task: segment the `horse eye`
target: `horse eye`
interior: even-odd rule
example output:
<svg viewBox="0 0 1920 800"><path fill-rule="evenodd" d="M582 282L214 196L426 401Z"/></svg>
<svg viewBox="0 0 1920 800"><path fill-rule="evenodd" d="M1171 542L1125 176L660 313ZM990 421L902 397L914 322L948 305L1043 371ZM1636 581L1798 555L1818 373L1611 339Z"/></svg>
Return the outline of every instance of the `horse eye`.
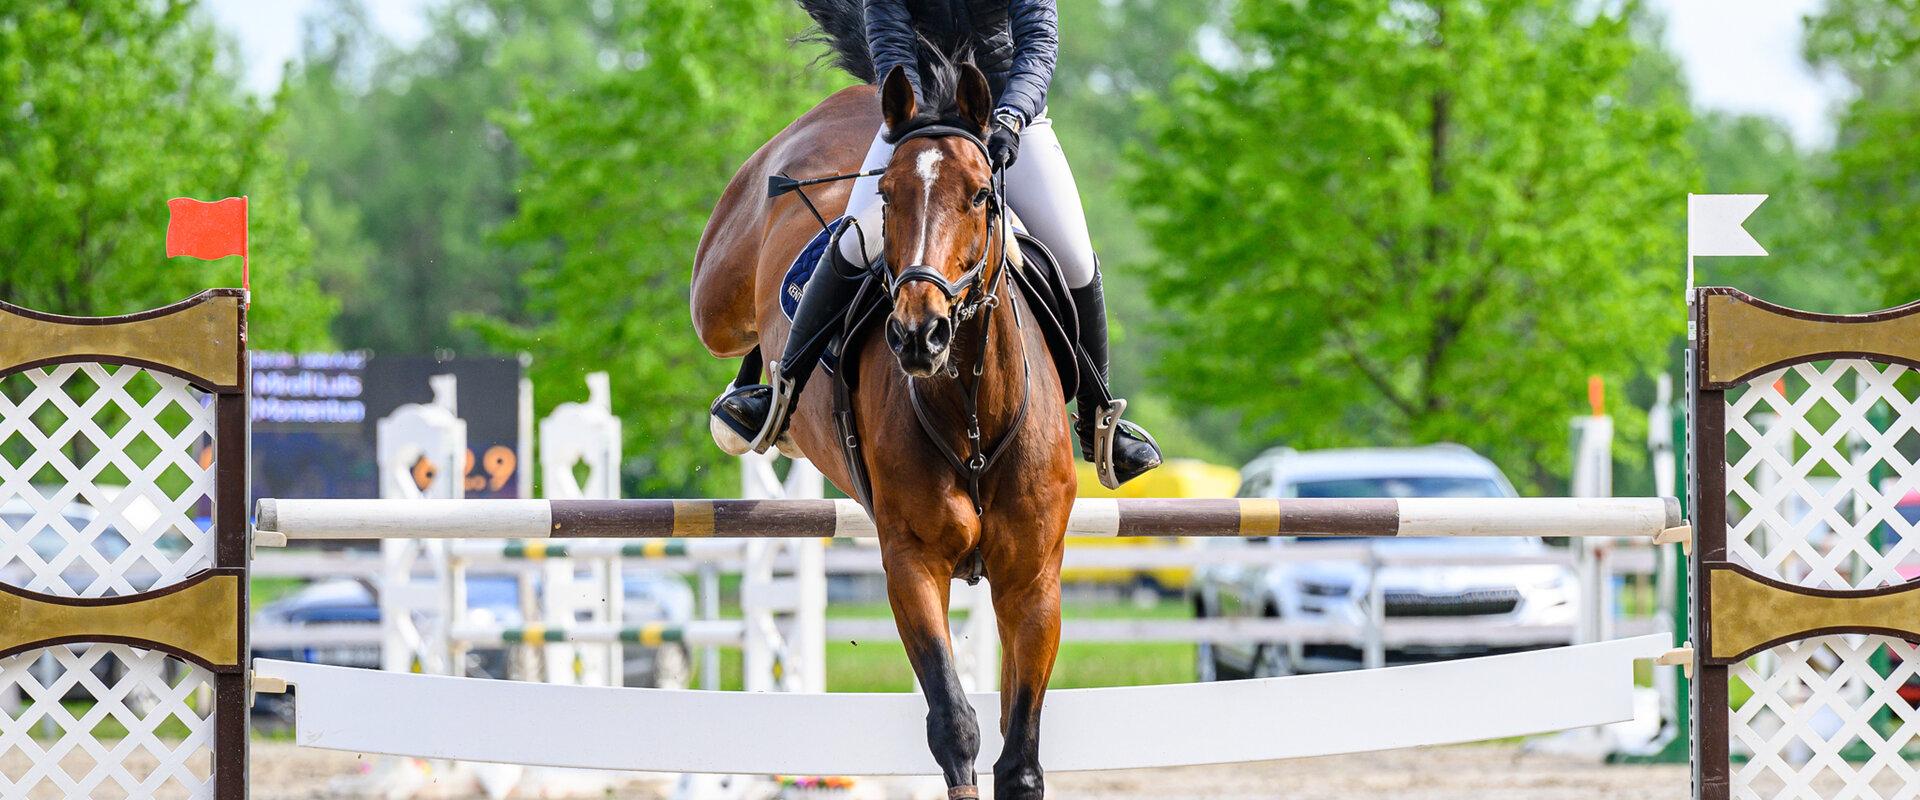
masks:
<svg viewBox="0 0 1920 800"><path fill-rule="evenodd" d="M982 188L977 192L972 201L973 206L978 207L982 205L989 199L990 193L989 188Z"/></svg>

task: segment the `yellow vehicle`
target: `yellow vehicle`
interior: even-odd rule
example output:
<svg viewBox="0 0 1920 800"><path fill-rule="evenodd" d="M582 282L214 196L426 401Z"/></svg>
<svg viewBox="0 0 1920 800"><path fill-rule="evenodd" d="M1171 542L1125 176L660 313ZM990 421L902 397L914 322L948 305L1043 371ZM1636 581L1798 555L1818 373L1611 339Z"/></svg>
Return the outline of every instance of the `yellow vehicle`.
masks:
<svg viewBox="0 0 1920 800"><path fill-rule="evenodd" d="M1237 469L1194 459L1174 458L1116 490L1109 490L1101 485L1091 465L1078 462L1080 498L1232 498L1238 490L1241 475ZM1095 583L1151 587L1165 594L1185 591L1193 571L1185 566L1157 569L1095 568L1065 569L1062 574L1063 582ZM1068 548L1163 547L1188 547L1197 543L1182 539L1087 537L1069 536L1066 543Z"/></svg>

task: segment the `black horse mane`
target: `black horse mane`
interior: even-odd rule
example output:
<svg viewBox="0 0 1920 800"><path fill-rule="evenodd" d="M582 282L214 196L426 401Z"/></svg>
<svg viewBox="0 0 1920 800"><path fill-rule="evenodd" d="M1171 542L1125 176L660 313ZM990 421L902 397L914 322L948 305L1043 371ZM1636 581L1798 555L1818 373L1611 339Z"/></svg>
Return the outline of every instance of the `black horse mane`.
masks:
<svg viewBox="0 0 1920 800"><path fill-rule="evenodd" d="M798 4L814 21L815 28L801 37L801 41L818 43L828 47L828 57L833 64L864 83L873 84L879 82L867 44L864 17L864 0L797 0Z"/></svg>
<svg viewBox="0 0 1920 800"><path fill-rule="evenodd" d="M828 48L828 59L836 66L865 83L876 84L886 76L877 75L867 44L863 0L795 0L815 23L814 29L802 37L802 41L820 43ZM932 125L950 125L963 128L973 127L962 119L958 105L958 90L963 67L973 62L971 50L964 48L951 52L921 37L918 43L918 111L915 117L891 133L896 137L912 130Z"/></svg>

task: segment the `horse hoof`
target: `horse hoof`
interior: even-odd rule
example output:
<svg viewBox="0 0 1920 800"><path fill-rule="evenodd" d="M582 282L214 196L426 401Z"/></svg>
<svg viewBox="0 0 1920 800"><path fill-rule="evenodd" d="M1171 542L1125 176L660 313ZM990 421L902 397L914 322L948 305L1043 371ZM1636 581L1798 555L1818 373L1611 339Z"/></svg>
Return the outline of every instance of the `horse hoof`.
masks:
<svg viewBox="0 0 1920 800"><path fill-rule="evenodd" d="M798 460L808 458L793 439L790 433L783 433L775 442L775 446L780 453L791 459Z"/></svg>
<svg viewBox="0 0 1920 800"><path fill-rule="evenodd" d="M742 456L750 450L750 443L744 438L734 431L714 414L710 414L710 433L717 446L729 455L734 456Z"/></svg>

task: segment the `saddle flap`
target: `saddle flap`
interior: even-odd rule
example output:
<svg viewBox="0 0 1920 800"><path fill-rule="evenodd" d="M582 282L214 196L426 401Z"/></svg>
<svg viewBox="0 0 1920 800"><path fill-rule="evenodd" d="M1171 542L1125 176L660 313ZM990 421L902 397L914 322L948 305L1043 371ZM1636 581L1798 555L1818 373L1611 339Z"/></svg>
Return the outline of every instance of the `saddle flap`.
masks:
<svg viewBox="0 0 1920 800"><path fill-rule="evenodd" d="M1023 232L1016 236L1022 255L1022 266L1013 273L1044 335L1065 396L1070 399L1077 394L1079 373L1074 355L1078 347L1078 324L1077 311L1065 284L1065 279L1051 253L1041 242Z"/></svg>

